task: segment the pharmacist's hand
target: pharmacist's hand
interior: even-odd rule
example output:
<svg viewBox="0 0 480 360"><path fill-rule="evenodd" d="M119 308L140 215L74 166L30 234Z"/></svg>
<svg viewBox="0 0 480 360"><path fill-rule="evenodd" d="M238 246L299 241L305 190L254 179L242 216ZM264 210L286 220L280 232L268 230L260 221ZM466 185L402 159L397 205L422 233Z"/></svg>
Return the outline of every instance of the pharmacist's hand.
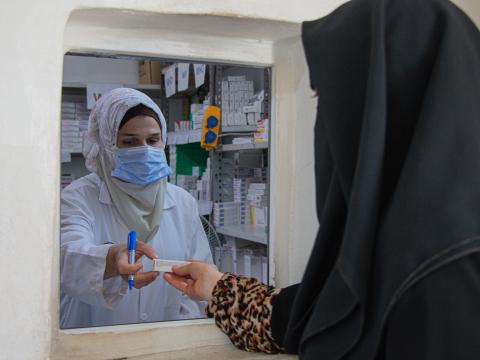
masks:
<svg viewBox="0 0 480 360"><path fill-rule="evenodd" d="M213 289L218 281L219 281L224 274L217 270L216 266L211 264L196 261L186 265L172 267L172 273L165 273L164 278L167 282L190 297L192 300L208 300L211 298Z"/></svg>
<svg viewBox="0 0 480 360"><path fill-rule="evenodd" d="M107 254L105 271L104 276L104 280L116 276L121 275L124 281L128 281L128 275L132 274L135 275L134 280L134 287L138 289L149 284L157 278L160 273L155 271L144 272L142 271L143 267L141 260L142 256L146 256L151 259L157 258L157 255L152 247L140 241L137 241L136 248L136 260L135 264L128 264L128 250L126 245L120 244L111 245Z"/></svg>

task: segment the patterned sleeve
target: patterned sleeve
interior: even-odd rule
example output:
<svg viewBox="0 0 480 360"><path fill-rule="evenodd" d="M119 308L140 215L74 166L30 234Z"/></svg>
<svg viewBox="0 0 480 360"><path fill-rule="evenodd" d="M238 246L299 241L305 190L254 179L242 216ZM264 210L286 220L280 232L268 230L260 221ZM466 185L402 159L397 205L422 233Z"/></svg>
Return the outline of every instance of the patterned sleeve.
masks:
<svg viewBox="0 0 480 360"><path fill-rule="evenodd" d="M255 279L236 275L229 273L225 273L222 278L218 281L212 293L212 297L206 309L206 313L208 317L214 317L216 323L219 328L228 335L233 344L240 349L253 352L263 352L273 354L283 352L283 349L276 344L272 335L271 322L272 307L271 302L272 297L278 294L282 290L264 284Z"/></svg>

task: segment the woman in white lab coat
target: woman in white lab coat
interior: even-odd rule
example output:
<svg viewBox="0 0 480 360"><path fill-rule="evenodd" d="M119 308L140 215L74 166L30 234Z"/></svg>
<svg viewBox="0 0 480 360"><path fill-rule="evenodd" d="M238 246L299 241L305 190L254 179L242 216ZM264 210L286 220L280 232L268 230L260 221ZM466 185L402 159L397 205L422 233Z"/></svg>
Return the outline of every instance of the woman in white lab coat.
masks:
<svg viewBox="0 0 480 360"><path fill-rule="evenodd" d="M152 266L151 258L178 260L195 259L212 262L210 248L201 224L195 199L182 189L166 181L170 171L165 159L164 148L166 141L166 122L158 106L146 95L133 89L119 88L107 93L97 102L90 116L88 130L84 142L84 152L87 167L92 173L75 181L63 190L61 198L61 303L60 328L82 327L168 320L203 317L205 303L194 302L169 285L155 271L148 271ZM128 264L126 245L128 232L135 229L138 235L137 254L140 260L135 264ZM126 278L131 273L135 274L135 288L129 291Z"/></svg>

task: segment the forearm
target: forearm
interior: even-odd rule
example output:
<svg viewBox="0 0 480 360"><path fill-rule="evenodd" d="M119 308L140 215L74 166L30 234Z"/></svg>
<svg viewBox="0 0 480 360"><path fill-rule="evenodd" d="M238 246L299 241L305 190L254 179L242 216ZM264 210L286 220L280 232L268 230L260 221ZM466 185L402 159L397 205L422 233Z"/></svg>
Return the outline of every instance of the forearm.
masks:
<svg viewBox="0 0 480 360"><path fill-rule="evenodd" d="M221 279L217 282L206 310L207 316L214 318L217 325L227 334L234 345L242 350L251 351L258 351L268 353L277 353L282 352L282 348L277 345L272 335L271 320L272 308L271 301L274 296L278 294L281 290L266 285L255 279L234 275L226 272Z"/></svg>
<svg viewBox="0 0 480 360"><path fill-rule="evenodd" d="M68 295L76 299L89 304L99 306L106 306L103 294L103 286L105 266L105 259L109 247L104 245L94 246L77 242L62 246L61 267L60 277L61 283L61 290Z"/></svg>

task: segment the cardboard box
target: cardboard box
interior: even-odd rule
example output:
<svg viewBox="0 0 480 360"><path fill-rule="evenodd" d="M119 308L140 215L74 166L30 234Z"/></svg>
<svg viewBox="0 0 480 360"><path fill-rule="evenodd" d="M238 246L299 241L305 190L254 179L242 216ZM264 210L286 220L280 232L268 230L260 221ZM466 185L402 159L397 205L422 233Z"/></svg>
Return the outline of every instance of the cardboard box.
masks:
<svg viewBox="0 0 480 360"><path fill-rule="evenodd" d="M145 60L139 62L139 84L161 84L161 63L156 61Z"/></svg>
<svg viewBox="0 0 480 360"><path fill-rule="evenodd" d="M152 84L161 84L161 77L162 73L161 68L161 63L156 61L150 61L151 81Z"/></svg>
<svg viewBox="0 0 480 360"><path fill-rule="evenodd" d="M139 83L142 84L150 84L151 82L151 76L150 65L149 61L140 61L139 64Z"/></svg>

